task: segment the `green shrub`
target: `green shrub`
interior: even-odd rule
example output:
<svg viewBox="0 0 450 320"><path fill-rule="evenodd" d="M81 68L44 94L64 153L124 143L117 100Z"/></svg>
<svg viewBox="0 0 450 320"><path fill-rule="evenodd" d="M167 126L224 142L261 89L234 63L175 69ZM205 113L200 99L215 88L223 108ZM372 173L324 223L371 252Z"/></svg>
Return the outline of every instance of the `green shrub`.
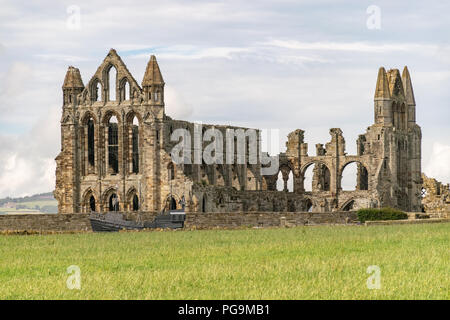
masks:
<svg viewBox="0 0 450 320"><path fill-rule="evenodd" d="M358 219L362 222L368 221L383 220L397 220L408 219L408 215L404 212L396 209L391 208L387 208L375 209L365 208L367 209L359 209L357 212Z"/></svg>

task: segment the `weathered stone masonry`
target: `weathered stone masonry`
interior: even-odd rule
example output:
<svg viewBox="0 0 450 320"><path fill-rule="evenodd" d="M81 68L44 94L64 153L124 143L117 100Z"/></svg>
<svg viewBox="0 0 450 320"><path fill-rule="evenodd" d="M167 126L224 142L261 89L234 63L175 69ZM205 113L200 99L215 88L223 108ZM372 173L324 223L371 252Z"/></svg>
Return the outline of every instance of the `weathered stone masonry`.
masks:
<svg viewBox="0 0 450 320"><path fill-rule="evenodd" d="M374 102L374 124L357 139L357 155L346 155L345 142L341 129L330 129L330 143L316 145L316 155L308 155L303 131L299 129L289 133L286 152L279 154L280 168L285 186L284 191L275 191L278 173L272 176L262 176L260 159L252 165L248 160L248 152L245 163L175 164L170 153L176 142L170 140L171 134L178 128L188 129L193 140L195 135L194 124L186 121L174 120L164 113L164 81L155 57L150 57L141 86L137 83L113 48L85 87L78 69L69 66L63 85L63 106L61 122L61 151L57 158L55 197L58 201L59 213L77 213L117 211L130 212L158 212L165 208L179 208L181 198L186 199L186 212L274 212L293 211L334 212L365 207L394 207L409 211L421 211L421 128L416 124L414 95L408 69L404 67L402 76L397 68L386 72L384 68L379 69ZM350 163L357 163L357 191L343 191L341 185L343 169ZM307 193L304 187L305 171L314 164L313 190ZM203 125L204 129L214 128L224 135L227 129L248 129L228 126ZM287 192L287 178L292 171L294 192ZM260 134L257 130L257 146L259 154ZM236 158L236 147L231 157ZM204 142L199 148L206 148Z"/></svg>
<svg viewBox="0 0 450 320"><path fill-rule="evenodd" d="M250 213L242 212L212 213L188 213L185 225L188 228L202 229L219 228L262 227L285 227L311 225L332 224L353 224L357 222L357 218L354 212L319 213L267 212L254 212ZM12 233L17 232L27 232L31 233L38 232L69 232L92 231L89 218L89 214L81 213L77 214L66 214L62 215L48 214L38 215L34 214L22 215L0 215L0 232ZM157 213L145 212L138 213L123 213L125 220L151 221Z"/></svg>
<svg viewBox="0 0 450 320"><path fill-rule="evenodd" d="M423 197L422 201L423 205L423 211L430 215L430 216L439 218L443 217L447 217L450 212L450 184L445 185L437 180L432 178L428 178L425 174L422 174L423 184Z"/></svg>

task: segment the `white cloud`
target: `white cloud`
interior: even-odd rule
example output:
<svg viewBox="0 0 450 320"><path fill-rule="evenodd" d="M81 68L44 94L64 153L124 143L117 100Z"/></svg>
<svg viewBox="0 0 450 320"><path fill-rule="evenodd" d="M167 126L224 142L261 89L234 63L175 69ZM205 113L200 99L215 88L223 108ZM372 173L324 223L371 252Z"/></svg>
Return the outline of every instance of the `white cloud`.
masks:
<svg viewBox="0 0 450 320"><path fill-rule="evenodd" d="M434 142L432 152L429 158L429 160L424 170L425 174L429 177L434 178L444 183L450 183L450 145L442 144L438 142Z"/></svg>
<svg viewBox="0 0 450 320"><path fill-rule="evenodd" d="M158 50L158 57L165 59L195 59L218 58L231 59L234 54L239 53L245 52L249 52L251 50L249 48L227 47L214 47L200 48L192 46L186 45L182 46L178 45L161 49ZM129 56L132 58L143 58L148 59L150 53L142 53Z"/></svg>
<svg viewBox="0 0 450 320"><path fill-rule="evenodd" d="M438 50L439 47L435 45L431 45L410 43L402 43L402 42L393 44L358 42L304 42L293 40L276 40L276 39L262 43L266 45L290 49L301 50L335 51L348 51L361 52L378 53L398 51L402 51L406 52L419 50L425 52Z"/></svg>
<svg viewBox="0 0 450 320"><path fill-rule="evenodd" d="M182 97L178 94L174 88L170 86L166 86L164 93L165 96L166 114L175 119L185 119L191 116L193 111L192 105L186 103Z"/></svg>
<svg viewBox="0 0 450 320"><path fill-rule="evenodd" d="M315 144L329 141L329 127L343 128L349 154L356 151L356 138L373 120L373 93L378 66L401 68L407 64L411 73L416 97L418 122L429 141L447 141L441 137L448 131L450 77L448 71L450 49L447 31L450 25L445 16L435 13L448 11L449 3L439 3L439 10L424 3L405 6L383 4L382 31L367 30L365 9L356 0L336 7L332 1L269 1L250 2L232 0L224 2L174 1L130 1L125 4L108 0L76 1L81 10L81 29L69 30L66 25L68 3L43 0L32 7L27 3L0 0L0 56L0 188L0 195L19 195L52 190L54 183L54 159L60 147L59 127L61 87L68 64L79 67L86 84L110 48L116 48L136 79L142 79L149 53L156 54L166 83L166 113L174 118L212 123L241 125L256 128L304 129L306 141L312 153ZM437 148L431 162L424 153L424 167L443 180L448 179L448 168L444 164L447 158Z"/></svg>
<svg viewBox="0 0 450 320"><path fill-rule="evenodd" d="M89 61L89 59L84 57L70 55L60 54L36 54L35 57L43 59L43 60L52 61L58 60L70 63L73 63L85 61Z"/></svg>
<svg viewBox="0 0 450 320"><path fill-rule="evenodd" d="M59 108L53 108L45 110L31 131L22 135L0 135L0 146L3 151L0 160L0 197L11 196L21 196L50 191L54 190L55 178L55 171L56 165L54 160L59 150L60 145L59 134Z"/></svg>
<svg viewBox="0 0 450 320"><path fill-rule="evenodd" d="M2 87L0 90L0 97L5 98L9 97L14 96L20 93L23 89L29 82L33 75L33 71L30 65L22 62L14 62L6 73L2 78Z"/></svg>

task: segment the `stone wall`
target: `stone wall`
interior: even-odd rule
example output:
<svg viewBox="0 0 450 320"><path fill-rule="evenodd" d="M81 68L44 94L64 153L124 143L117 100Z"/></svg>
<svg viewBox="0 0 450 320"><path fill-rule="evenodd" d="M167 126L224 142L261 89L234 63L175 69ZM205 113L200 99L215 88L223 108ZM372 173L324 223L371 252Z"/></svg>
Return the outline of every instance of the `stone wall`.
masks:
<svg viewBox="0 0 450 320"><path fill-rule="evenodd" d="M185 227L199 229L222 228L257 227L275 227L329 224L342 224L355 223L357 219L356 213L352 212L318 213L278 212L254 212L250 213L236 212L228 213L187 213ZM29 214L27 215L0 215L0 231L54 232L92 231L88 214L66 214L62 215L50 214ZM151 212L135 213L136 214L125 213L124 218L128 220L153 220L156 214Z"/></svg>
<svg viewBox="0 0 450 320"><path fill-rule="evenodd" d="M432 217L440 218L445 217L450 213L450 184L446 185L440 182L433 178L429 178L424 174L422 174L424 192L422 202L424 211Z"/></svg>
<svg viewBox="0 0 450 320"><path fill-rule="evenodd" d="M25 214L23 215L0 215L0 231L21 231L46 232L57 232L62 231L66 232L73 231L88 231L92 230L87 214L67 214L63 215L55 214Z"/></svg>
<svg viewBox="0 0 450 320"><path fill-rule="evenodd" d="M274 227L312 225L327 224L341 224L356 223L357 217L355 212L314 213L294 212L254 212L250 213L236 212L230 213L187 213L185 226L188 228L195 228L199 229L208 228L227 228L250 227Z"/></svg>

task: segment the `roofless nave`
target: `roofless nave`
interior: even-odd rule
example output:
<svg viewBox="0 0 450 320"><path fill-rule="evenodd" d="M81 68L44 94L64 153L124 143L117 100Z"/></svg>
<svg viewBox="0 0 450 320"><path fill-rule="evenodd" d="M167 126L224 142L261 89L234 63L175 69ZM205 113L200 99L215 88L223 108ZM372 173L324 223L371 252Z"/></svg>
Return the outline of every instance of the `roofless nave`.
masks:
<svg viewBox="0 0 450 320"><path fill-rule="evenodd" d="M176 129L188 130L194 140L194 123L172 119L164 113L164 81L155 56L150 57L141 86L132 76L116 51L112 49L85 87L78 69L69 66L63 85L63 106L61 124L61 151L57 158L55 197L58 201L60 213L123 211L160 211L164 208L177 208L184 202L187 212L280 211L305 211L322 212L348 210L363 207L394 207L409 211L421 211L421 129L416 123L414 94L408 69L405 67L401 76L397 68L386 72L384 68L379 69L374 100L374 123L357 140L357 155L346 155L342 131L337 128L330 129L331 140L324 145L316 144L316 156L308 155L303 131L299 129L288 134L287 151L279 155L279 168L274 175L261 175L261 158L254 162L249 161L249 147L245 148L245 160L241 163L195 163L191 161L177 164L171 156L171 151L176 143L169 138ZM357 163L357 187L355 191L345 191L341 189L342 172L349 163ZM237 146L227 146L226 129L248 129L228 126L203 125L203 130L215 129L222 133L225 150L232 150L231 159L237 159ZM305 171L314 163L313 191L305 191L304 184ZM282 173L285 191L275 191L278 172ZM293 192L287 192L287 181L291 171L293 178ZM203 151L209 143L201 143L200 147ZM251 139L247 138L244 143L249 144ZM231 143L238 143L236 138Z"/></svg>

